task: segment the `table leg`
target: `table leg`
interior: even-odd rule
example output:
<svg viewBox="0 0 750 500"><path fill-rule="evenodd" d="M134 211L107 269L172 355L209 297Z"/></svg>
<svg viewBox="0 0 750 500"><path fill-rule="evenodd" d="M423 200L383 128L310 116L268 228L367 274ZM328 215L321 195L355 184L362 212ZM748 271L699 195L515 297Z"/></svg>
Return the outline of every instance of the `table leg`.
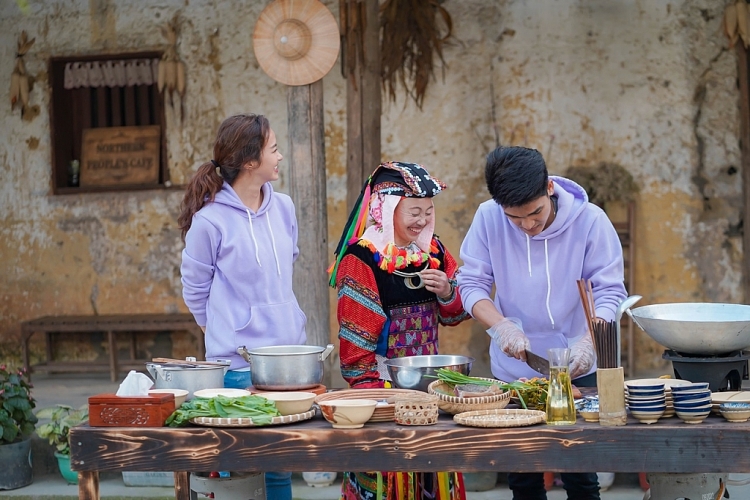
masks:
<svg viewBox="0 0 750 500"><path fill-rule="evenodd" d="M117 348L115 340L115 333L112 331L108 331L107 334L108 336L110 369L111 379L112 382L116 382L118 378L117 352Z"/></svg>
<svg viewBox="0 0 750 500"><path fill-rule="evenodd" d="M99 500L99 475L98 471L78 471L78 480L79 500Z"/></svg>
<svg viewBox="0 0 750 500"><path fill-rule="evenodd" d="M181 472L175 471L174 473L175 495L175 500L190 500L189 472L179 471Z"/></svg>

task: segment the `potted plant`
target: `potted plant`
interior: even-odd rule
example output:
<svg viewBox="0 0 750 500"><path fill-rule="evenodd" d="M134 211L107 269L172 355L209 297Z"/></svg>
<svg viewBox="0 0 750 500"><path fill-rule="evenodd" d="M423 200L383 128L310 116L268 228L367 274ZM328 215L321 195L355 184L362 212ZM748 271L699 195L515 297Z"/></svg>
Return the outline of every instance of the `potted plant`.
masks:
<svg viewBox="0 0 750 500"><path fill-rule="evenodd" d="M0 367L0 472L0 490L16 489L30 484L32 480L31 453L31 443L30 436L34 431L37 419L33 412L36 404L29 391L32 387L24 370L10 370L3 363Z"/></svg>
<svg viewBox="0 0 750 500"><path fill-rule="evenodd" d="M37 434L44 439L48 439L49 443L55 447L55 454L61 474L69 484L77 484L78 480L77 473L70 468L70 455L69 432L71 428L88 420L88 404L76 409L69 406L59 404L54 407L42 409L37 414L37 418L49 418L49 422L38 427Z"/></svg>

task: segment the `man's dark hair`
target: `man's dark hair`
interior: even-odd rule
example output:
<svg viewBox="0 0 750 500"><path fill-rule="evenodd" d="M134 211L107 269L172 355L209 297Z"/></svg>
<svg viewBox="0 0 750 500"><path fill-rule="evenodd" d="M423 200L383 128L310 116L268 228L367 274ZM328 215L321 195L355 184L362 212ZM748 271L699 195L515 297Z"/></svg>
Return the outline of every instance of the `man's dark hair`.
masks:
<svg viewBox="0 0 750 500"><path fill-rule="evenodd" d="M501 146L488 154L485 171L485 177L488 189L494 201L504 207L516 207L524 205L546 194L548 179L548 172L543 157L537 150L521 147L509 147Z"/></svg>

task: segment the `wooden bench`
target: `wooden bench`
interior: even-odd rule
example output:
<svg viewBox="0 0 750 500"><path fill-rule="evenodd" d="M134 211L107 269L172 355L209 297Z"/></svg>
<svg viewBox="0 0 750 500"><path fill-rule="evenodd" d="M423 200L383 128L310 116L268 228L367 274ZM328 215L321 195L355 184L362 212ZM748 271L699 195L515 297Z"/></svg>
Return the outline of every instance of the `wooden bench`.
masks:
<svg viewBox="0 0 750 500"><path fill-rule="evenodd" d="M181 314L143 314L80 316L48 316L21 322L23 363L27 371L62 372L90 372L109 371L112 382L117 381L119 370L144 369L145 360L136 359L136 337L138 333L146 332L177 331L187 331L194 336L198 344L197 358L203 359L205 352L203 334L192 315L179 313ZM53 361L52 334L67 333L107 333L109 362L105 363ZM29 358L29 341L35 333L45 333L46 362L31 366ZM130 355L128 360L118 360L115 338L116 333L130 333Z"/></svg>

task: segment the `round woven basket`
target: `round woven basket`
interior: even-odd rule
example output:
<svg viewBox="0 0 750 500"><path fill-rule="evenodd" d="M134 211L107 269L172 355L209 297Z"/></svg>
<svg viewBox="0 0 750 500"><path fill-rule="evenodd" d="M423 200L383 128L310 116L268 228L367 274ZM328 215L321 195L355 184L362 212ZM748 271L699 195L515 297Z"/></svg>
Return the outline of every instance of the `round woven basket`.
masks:
<svg viewBox="0 0 750 500"><path fill-rule="evenodd" d="M462 425L477 427L519 427L532 425L546 421L546 416L545 412L534 410L512 409L501 409L499 410L483 410L466 412L458 414L453 417L455 422Z"/></svg>
<svg viewBox="0 0 750 500"><path fill-rule="evenodd" d="M428 385L428 393L435 395L438 399L438 405L441 410L454 415L460 413L471 411L497 409L503 409L509 404L510 400L511 392L507 391L486 396L474 397L463 397L453 396L445 394L453 390L448 384L440 380L436 380Z"/></svg>
<svg viewBox="0 0 750 500"><path fill-rule="evenodd" d="M395 422L401 425L431 425L437 423L438 417L438 398L433 395L422 393L418 395L404 395L396 397L395 406Z"/></svg>

